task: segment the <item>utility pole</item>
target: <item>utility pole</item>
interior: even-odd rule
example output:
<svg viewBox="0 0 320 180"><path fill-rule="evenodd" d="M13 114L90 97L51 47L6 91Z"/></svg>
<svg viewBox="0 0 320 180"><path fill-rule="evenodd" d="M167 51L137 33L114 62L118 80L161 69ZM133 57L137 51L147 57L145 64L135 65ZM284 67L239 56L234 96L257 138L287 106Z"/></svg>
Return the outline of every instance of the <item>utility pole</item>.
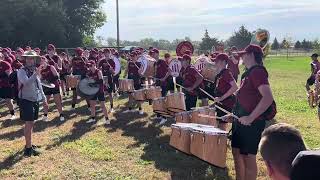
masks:
<svg viewBox="0 0 320 180"><path fill-rule="evenodd" d="M120 40L119 25L119 5L118 0L116 0L116 6L117 20L117 48L119 51L120 44Z"/></svg>

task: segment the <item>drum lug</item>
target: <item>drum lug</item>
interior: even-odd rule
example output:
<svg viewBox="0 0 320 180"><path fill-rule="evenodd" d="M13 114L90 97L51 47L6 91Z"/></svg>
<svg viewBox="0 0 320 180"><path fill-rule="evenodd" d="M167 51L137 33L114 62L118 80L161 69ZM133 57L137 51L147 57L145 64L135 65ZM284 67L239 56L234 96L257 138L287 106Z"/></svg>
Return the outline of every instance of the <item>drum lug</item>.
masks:
<svg viewBox="0 0 320 180"><path fill-rule="evenodd" d="M205 142L205 133L203 133L203 137L202 138L204 144Z"/></svg>
<svg viewBox="0 0 320 180"><path fill-rule="evenodd" d="M179 137L181 137L182 131L181 133L181 128L179 128Z"/></svg>

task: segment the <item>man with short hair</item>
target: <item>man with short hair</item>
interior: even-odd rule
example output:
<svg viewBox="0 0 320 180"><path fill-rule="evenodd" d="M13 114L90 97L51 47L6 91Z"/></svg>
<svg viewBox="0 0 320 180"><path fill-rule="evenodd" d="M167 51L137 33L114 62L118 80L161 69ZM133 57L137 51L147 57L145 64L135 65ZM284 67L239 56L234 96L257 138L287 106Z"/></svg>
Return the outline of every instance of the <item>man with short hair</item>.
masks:
<svg viewBox="0 0 320 180"><path fill-rule="evenodd" d="M307 150L302 137L299 131L294 127L288 124L283 123L279 123L266 128L262 134L262 137L259 146L260 152L262 156L267 167L268 174L272 180L289 180L292 167L291 165L293 160L300 151Z"/></svg>

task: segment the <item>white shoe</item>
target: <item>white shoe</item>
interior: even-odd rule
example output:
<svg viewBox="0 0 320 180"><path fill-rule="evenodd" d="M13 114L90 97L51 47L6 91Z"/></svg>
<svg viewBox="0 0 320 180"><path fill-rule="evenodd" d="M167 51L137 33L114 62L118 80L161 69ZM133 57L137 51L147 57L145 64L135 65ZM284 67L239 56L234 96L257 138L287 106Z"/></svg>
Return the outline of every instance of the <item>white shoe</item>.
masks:
<svg viewBox="0 0 320 180"><path fill-rule="evenodd" d="M167 119L166 118L162 118L160 123L158 124L161 125L162 125L166 123L167 121Z"/></svg>
<svg viewBox="0 0 320 180"><path fill-rule="evenodd" d="M17 119L17 116L13 115L11 115L10 120L13 120Z"/></svg>
<svg viewBox="0 0 320 180"><path fill-rule="evenodd" d="M143 115L144 114L143 110L139 110L139 115Z"/></svg>
<svg viewBox="0 0 320 180"><path fill-rule="evenodd" d="M62 116L60 116L60 120L61 122L65 121L65 118Z"/></svg>
<svg viewBox="0 0 320 180"><path fill-rule="evenodd" d="M127 111L123 111L123 113L132 113L134 111L130 110L125 110Z"/></svg>
<svg viewBox="0 0 320 180"><path fill-rule="evenodd" d="M116 112L115 111L112 107L109 112L112 113Z"/></svg>
<svg viewBox="0 0 320 180"><path fill-rule="evenodd" d="M108 119L109 120L105 120L105 123L108 125L112 124L110 123L112 122Z"/></svg>
<svg viewBox="0 0 320 180"><path fill-rule="evenodd" d="M92 118L91 118L87 121L85 122L89 124L91 123L96 122L96 120Z"/></svg>

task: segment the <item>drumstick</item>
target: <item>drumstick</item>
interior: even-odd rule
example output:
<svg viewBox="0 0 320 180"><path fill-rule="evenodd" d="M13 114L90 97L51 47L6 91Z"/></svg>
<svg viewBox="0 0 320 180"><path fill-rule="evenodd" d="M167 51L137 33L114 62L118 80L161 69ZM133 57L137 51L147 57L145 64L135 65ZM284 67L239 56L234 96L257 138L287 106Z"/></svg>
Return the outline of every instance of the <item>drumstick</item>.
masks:
<svg viewBox="0 0 320 180"><path fill-rule="evenodd" d="M224 113L229 114L233 117L237 119L238 119L240 118L230 112L219 106L215 104L215 107L219 109L224 112ZM201 88L198 88L209 97L212 99L214 99L214 97L212 96L207 92ZM216 103L215 100L214 103Z"/></svg>
<svg viewBox="0 0 320 180"><path fill-rule="evenodd" d="M200 117L212 119L218 119L222 120L224 118L216 116L212 116L200 114L198 116Z"/></svg>

